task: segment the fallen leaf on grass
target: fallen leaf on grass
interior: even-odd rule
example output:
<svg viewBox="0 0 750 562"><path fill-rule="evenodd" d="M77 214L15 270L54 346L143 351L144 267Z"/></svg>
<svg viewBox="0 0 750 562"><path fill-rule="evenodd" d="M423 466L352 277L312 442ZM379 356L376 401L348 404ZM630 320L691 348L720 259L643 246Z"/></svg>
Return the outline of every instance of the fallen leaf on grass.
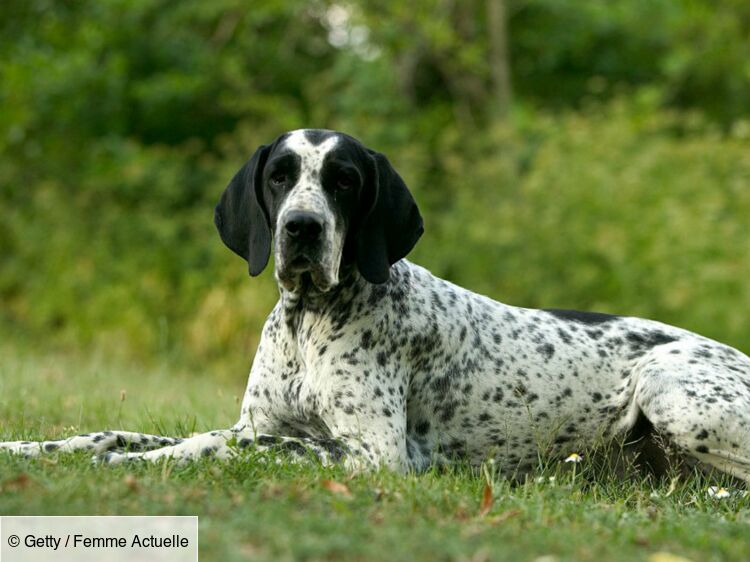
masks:
<svg viewBox="0 0 750 562"><path fill-rule="evenodd" d="M334 494L339 495L346 497L350 497L352 496L351 492L348 487L344 484L331 480L321 480L321 486L329 491Z"/></svg>
<svg viewBox="0 0 750 562"><path fill-rule="evenodd" d="M491 486L489 484L485 484L481 501L480 506L479 516L482 517L486 516L492 508L493 504L493 495Z"/></svg>
<svg viewBox="0 0 750 562"><path fill-rule="evenodd" d="M27 473L21 473L13 478L4 481L0 486L0 492L13 491L17 491L23 489L27 487L31 484L31 480Z"/></svg>
<svg viewBox="0 0 750 562"><path fill-rule="evenodd" d="M126 474L124 478L124 483L127 488L133 492L138 492L140 488L139 484L136 478L133 474Z"/></svg>

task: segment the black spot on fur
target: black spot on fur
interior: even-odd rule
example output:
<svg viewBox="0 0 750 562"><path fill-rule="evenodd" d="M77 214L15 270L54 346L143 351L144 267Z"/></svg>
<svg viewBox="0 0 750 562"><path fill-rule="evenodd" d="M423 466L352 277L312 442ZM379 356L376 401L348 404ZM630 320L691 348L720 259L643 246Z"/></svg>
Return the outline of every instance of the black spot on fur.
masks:
<svg viewBox="0 0 750 562"><path fill-rule="evenodd" d="M386 364L387 359L387 355L384 350L377 353L377 363L383 368Z"/></svg>
<svg viewBox="0 0 750 562"><path fill-rule="evenodd" d="M427 434L430 428L430 422L426 420L420 420L415 426L415 431L418 435L423 436Z"/></svg>
<svg viewBox="0 0 750 562"><path fill-rule="evenodd" d="M308 450L302 445L295 441L286 441L280 445L279 449L286 452L292 452L299 456L303 456Z"/></svg>
<svg viewBox="0 0 750 562"><path fill-rule="evenodd" d="M440 422L446 423L454 417L455 413L456 404L453 402L449 402L436 410L440 413Z"/></svg>
<svg viewBox="0 0 750 562"><path fill-rule="evenodd" d="M586 330L586 332L592 339L597 340L601 338L604 334L603 330L597 329L593 329L591 330Z"/></svg>
<svg viewBox="0 0 750 562"><path fill-rule="evenodd" d="M560 338L564 343L568 344L572 343L573 339L568 332L560 328L559 327L557 331Z"/></svg>
<svg viewBox="0 0 750 562"><path fill-rule="evenodd" d="M619 316L595 312L586 312L573 310L557 309L544 309L544 311L560 319L593 325L605 323L619 318Z"/></svg>
<svg viewBox="0 0 750 562"><path fill-rule="evenodd" d="M677 341L675 337L669 336L660 331L654 331L652 332L643 332L641 333L631 332L627 334L626 338L634 348L648 347L649 348Z"/></svg>
<svg viewBox="0 0 750 562"><path fill-rule="evenodd" d="M526 387L521 383L520 383L513 388L513 392L516 397L520 397L525 395L528 392Z"/></svg>
<svg viewBox="0 0 750 562"><path fill-rule="evenodd" d="M346 451L345 447L339 442L333 439L320 439L315 442L319 445L328 453L331 459L335 462L340 461L343 457Z"/></svg>
<svg viewBox="0 0 750 562"><path fill-rule="evenodd" d="M264 435L259 435L256 440L258 444L268 446L275 445L281 442L280 438L276 436Z"/></svg>
<svg viewBox="0 0 750 562"><path fill-rule="evenodd" d="M363 332L361 337L360 346L366 350L371 348L373 344L373 336L372 331L368 329Z"/></svg>
<svg viewBox="0 0 750 562"><path fill-rule="evenodd" d="M553 345L549 343L544 343L546 344L541 345L536 348L539 353L544 356L546 361L549 361L553 356L555 352L555 349Z"/></svg>

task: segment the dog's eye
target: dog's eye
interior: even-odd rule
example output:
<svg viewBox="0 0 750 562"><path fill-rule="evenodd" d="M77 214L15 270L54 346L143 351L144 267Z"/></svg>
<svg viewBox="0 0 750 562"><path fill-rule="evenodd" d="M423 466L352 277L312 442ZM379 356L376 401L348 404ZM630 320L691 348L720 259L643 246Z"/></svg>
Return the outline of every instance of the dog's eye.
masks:
<svg viewBox="0 0 750 562"><path fill-rule="evenodd" d="M342 191L346 191L350 189L354 185L354 181L350 177L342 175L336 179L336 186L337 190Z"/></svg>
<svg viewBox="0 0 750 562"><path fill-rule="evenodd" d="M282 173L276 173L270 176L270 181L271 185L275 187L279 187L283 185L287 182L287 176Z"/></svg>

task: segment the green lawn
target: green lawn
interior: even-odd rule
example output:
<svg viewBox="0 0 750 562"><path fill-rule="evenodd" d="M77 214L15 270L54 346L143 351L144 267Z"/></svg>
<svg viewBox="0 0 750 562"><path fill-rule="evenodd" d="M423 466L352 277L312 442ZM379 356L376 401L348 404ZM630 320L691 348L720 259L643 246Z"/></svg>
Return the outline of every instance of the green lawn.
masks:
<svg viewBox="0 0 750 562"><path fill-rule="evenodd" d="M645 480L623 483L605 474L594 478L585 460L572 473L569 465L554 464L525 484L515 485L492 478L492 465L474 471L464 468L409 477L387 473L349 475L339 469L259 462L251 456L225 464L207 461L184 468L166 466L93 467L87 455L51 455L41 460L27 460L0 455L0 514L197 514L200 518L201 560L473 560L593 560L669 562L666 552L692 561L750 561L750 498L738 495L721 500L708 497L706 479L681 480L654 485ZM2 347L0 375L0 439L56 437L76 431L117 428L185 434L232 424L238 408L237 401L245 381L242 372L231 382L220 383L209 373L174 372L164 369L108 364L105 358L83 359L61 355L31 359L30 353ZM487 482L491 483L492 496L484 498Z"/></svg>

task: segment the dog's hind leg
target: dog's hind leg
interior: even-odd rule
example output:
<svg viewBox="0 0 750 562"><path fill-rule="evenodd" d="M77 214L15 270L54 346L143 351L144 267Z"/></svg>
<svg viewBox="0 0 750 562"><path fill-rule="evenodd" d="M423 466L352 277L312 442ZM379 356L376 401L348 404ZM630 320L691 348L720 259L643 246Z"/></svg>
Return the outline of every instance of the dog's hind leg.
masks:
<svg viewBox="0 0 750 562"><path fill-rule="evenodd" d="M750 483L750 358L731 348L702 338L672 342L654 349L642 359L638 366L635 400L637 405L659 434L663 436L683 454L698 460L700 464L713 468Z"/></svg>
<svg viewBox="0 0 750 562"><path fill-rule="evenodd" d="M62 452L86 451L97 454L118 450L143 451L152 450L181 443L183 438L167 437L127 431L103 431L77 435L58 440L42 441L24 441L0 442L0 451L6 451L28 457L35 457L45 453L56 451Z"/></svg>

